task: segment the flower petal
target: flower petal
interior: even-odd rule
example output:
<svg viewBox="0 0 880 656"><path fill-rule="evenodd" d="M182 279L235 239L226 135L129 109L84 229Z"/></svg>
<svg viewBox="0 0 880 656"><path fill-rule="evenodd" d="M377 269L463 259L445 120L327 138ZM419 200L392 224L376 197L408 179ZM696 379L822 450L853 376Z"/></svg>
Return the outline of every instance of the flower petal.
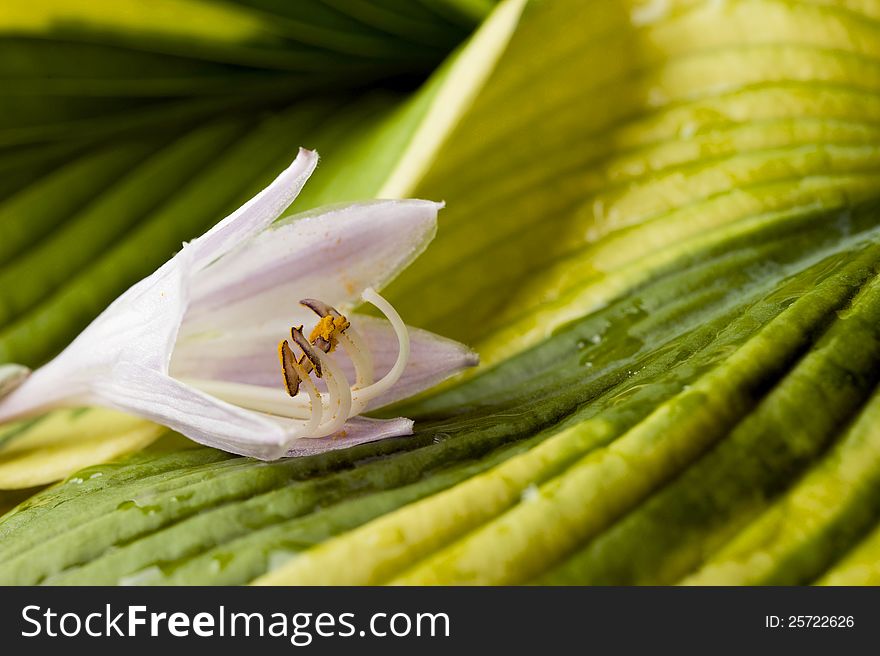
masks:
<svg viewBox="0 0 880 656"><path fill-rule="evenodd" d="M343 434L313 439L303 439L296 441L293 447L287 452L288 457L313 455L342 448L347 448L361 444L394 437L407 436L413 434L413 421L405 418L399 418L387 420L381 420L362 417L355 417L346 422Z"/></svg>
<svg viewBox="0 0 880 656"><path fill-rule="evenodd" d="M282 378L277 356L277 341L285 334L269 330L254 329L189 338L179 343L172 359L171 372L176 378L230 381L281 389ZM464 345L423 330L410 328L410 357L404 373L389 393L371 401L367 409L373 409L413 395L429 388L464 369L478 364L479 357ZM398 343L391 325L385 320L364 315L350 315L350 320L363 339L372 354L376 377L380 378L390 370L396 360ZM340 354L339 362L350 382L354 380L354 369L349 359Z"/></svg>
<svg viewBox="0 0 880 656"><path fill-rule="evenodd" d="M189 303L193 273L264 228L281 214L297 195L315 167L318 155L301 149L297 159L263 191L202 236L193 241L151 275L132 286L112 303L56 358L30 375L20 386L5 397L0 404L0 421L32 413L55 406L82 404L88 399L97 404L104 405L96 388L109 389L113 383L112 377L118 363L127 363L162 374L167 372L182 320Z"/></svg>
<svg viewBox="0 0 880 656"><path fill-rule="evenodd" d="M285 429L282 423L260 413L253 412L225 402L186 385L166 375L135 363L121 363L116 366L110 379L96 382L93 389L96 402L115 409L132 413L169 427L202 444L234 453L265 459L276 459L286 454L291 431Z"/></svg>
<svg viewBox="0 0 880 656"><path fill-rule="evenodd" d="M296 158L287 169L277 176L271 184L204 234L187 245L193 252L195 270L203 268L255 235L261 232L281 215L297 197L317 165L318 155L313 151L300 148Z"/></svg>
<svg viewBox="0 0 880 656"><path fill-rule="evenodd" d="M479 356L465 345L424 330L408 327L410 338L410 356L403 374L390 391L370 401L366 410L378 408L412 396L430 388L465 369L479 364ZM385 375L395 363L398 351L398 342L393 330L388 322L379 318L355 314L351 319L353 326L363 338L372 355L377 378Z"/></svg>
<svg viewBox="0 0 880 656"><path fill-rule="evenodd" d="M31 374L23 383L0 402L0 421L30 414L56 406L87 405L94 396L92 389L94 382L108 382L117 363L130 362L165 373L173 351L180 322L186 307L188 275L192 260L184 250L150 276L140 281L119 297L81 333L54 359Z"/></svg>
<svg viewBox="0 0 880 656"><path fill-rule="evenodd" d="M266 460L314 454L387 438L412 434L413 422L408 419L377 420L360 417L349 419L341 433L322 438L296 437L294 426L299 423L246 410L218 399L169 377L136 365L120 365L110 382L97 384L96 391L105 405L144 417L171 428L202 444L238 454Z"/></svg>
<svg viewBox="0 0 880 656"><path fill-rule="evenodd" d="M283 335L292 324L313 318L312 314L298 306L299 299L312 297L342 309L360 302L360 295L367 286L380 287L388 282L424 250L436 231L437 203L417 200L389 200L350 204L297 215L266 230L200 273L193 289L192 303L184 321L184 334L249 327L273 329Z"/></svg>

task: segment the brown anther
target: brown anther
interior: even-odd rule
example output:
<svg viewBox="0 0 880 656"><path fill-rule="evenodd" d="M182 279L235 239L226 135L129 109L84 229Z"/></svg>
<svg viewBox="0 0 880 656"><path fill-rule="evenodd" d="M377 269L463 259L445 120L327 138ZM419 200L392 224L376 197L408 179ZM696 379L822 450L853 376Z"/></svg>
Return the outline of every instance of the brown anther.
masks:
<svg viewBox="0 0 880 656"><path fill-rule="evenodd" d="M303 352L303 356L298 362L305 367L305 363L309 362L314 369L316 376L320 378L323 374L319 357L315 351L312 345L305 337L302 332L302 326L291 328L291 336L293 340L300 348ZM305 371L309 371L308 367Z"/></svg>
<svg viewBox="0 0 880 656"><path fill-rule="evenodd" d="M315 299L304 299L299 302L314 312L320 317L320 321L316 324L309 337L310 343L325 353L331 352L338 344L337 336L347 330L350 326L350 322L334 308L323 302Z"/></svg>
<svg viewBox="0 0 880 656"><path fill-rule="evenodd" d="M302 331L303 326L290 328L292 341L302 350L303 355L296 361L289 343L285 340L279 344L279 353L286 389L291 396L296 395L302 381L300 373L293 367L293 363L297 363L305 374L309 374L314 370L317 377L322 377L322 370L319 357L315 349L318 349L324 353L330 353L337 345L337 336L350 327L349 321L333 307L316 299L302 299L300 304L312 310L321 318L307 340Z"/></svg>
<svg viewBox="0 0 880 656"><path fill-rule="evenodd" d="M301 379L294 365L295 356L286 339L279 342L279 357L281 365L284 383L288 394L292 397L297 395L301 381Z"/></svg>
<svg viewBox="0 0 880 656"><path fill-rule="evenodd" d="M331 306L317 299L301 299L300 304L310 309L320 317L330 316L335 317L341 317L341 314Z"/></svg>

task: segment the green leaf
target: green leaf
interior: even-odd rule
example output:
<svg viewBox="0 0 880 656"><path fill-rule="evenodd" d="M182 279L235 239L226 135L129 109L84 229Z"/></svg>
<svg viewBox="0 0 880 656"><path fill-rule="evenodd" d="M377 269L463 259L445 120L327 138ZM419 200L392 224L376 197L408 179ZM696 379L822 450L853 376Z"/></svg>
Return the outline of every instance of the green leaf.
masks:
<svg viewBox="0 0 880 656"><path fill-rule="evenodd" d="M742 3L671 3L669 13L655 22L632 27L626 3L532 3L494 71L444 143L441 156L410 192L417 196L447 200L436 242L388 291L410 322L474 343L489 364L547 337L556 327L608 300L607 295L584 299L582 294L641 258L757 214L817 203L834 206L872 193L878 182L876 126L880 72L876 57L876 25L832 6L757 1ZM562 28L566 24L586 26L585 30Z"/></svg>
<svg viewBox="0 0 880 656"><path fill-rule="evenodd" d="M685 582L698 585L720 584L789 584L812 580L831 565L839 552L839 544L853 544L870 527L880 511L877 507L877 491L880 484L880 465L878 443L878 396L876 392L858 415L846 433L797 484L776 499L756 518L750 519L763 504L753 502L747 515L751 521ZM833 569L827 577L835 576Z"/></svg>
<svg viewBox="0 0 880 656"><path fill-rule="evenodd" d="M808 214L769 223L727 245L680 261L676 270L559 332L551 339L425 404L416 437L268 465L203 449L166 457L161 473L145 475L142 463L101 467L100 488L68 483L49 490L0 523L0 580L7 582L243 583L299 553L289 567L277 570L272 580L348 583L421 580L425 572L437 572L445 581L524 581L643 500L717 444L728 445L727 433L745 416L757 424L765 412L781 411L766 392L824 380L812 362L840 369L828 383L838 397L814 390L809 405L833 422L868 396L873 379L880 350L875 292L880 256L876 243L880 214L873 204L849 214ZM812 427L816 417L790 411L778 417L793 426ZM464 567L463 544L480 564ZM55 510L57 494L64 500L64 518ZM601 494L595 503L583 503L584 494ZM406 573L427 556L431 565ZM503 534L504 549L495 546L494 533ZM324 567L348 558L346 568ZM363 549L370 539L384 548ZM196 454L219 460L205 464Z"/></svg>
<svg viewBox="0 0 880 656"><path fill-rule="evenodd" d="M337 94L405 75L428 73L464 37L490 8L492 3L438 0L433 8L417 8L411 2L368 0L334 5L320 0L292 3L209 0L125 0L76 6L53 0L34 4L15 0L6 9L0 31L0 76L3 80L5 100L0 111L0 126L5 128L46 125L133 111L152 103L154 109L172 106L175 99L209 95L232 99L273 92L289 99L320 90ZM452 11L460 20L451 22L442 16L444 9ZM59 97L64 102L46 102Z"/></svg>
<svg viewBox="0 0 880 656"><path fill-rule="evenodd" d="M168 430L151 422L107 410L85 409L55 412L6 425L0 431L0 489L24 489L49 484L65 477L70 473L97 462L112 460L118 457L145 448Z"/></svg>

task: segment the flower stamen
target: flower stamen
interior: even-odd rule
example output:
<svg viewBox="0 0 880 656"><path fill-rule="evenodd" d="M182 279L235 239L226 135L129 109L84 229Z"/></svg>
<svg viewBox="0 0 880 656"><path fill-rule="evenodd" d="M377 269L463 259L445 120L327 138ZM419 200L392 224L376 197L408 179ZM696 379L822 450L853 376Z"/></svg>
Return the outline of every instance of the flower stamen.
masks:
<svg viewBox="0 0 880 656"><path fill-rule="evenodd" d="M398 356L390 371L380 380L374 382L372 354L346 317L327 304L315 299L302 299L301 304L315 312L320 319L307 340L300 326L291 328L291 340L303 353L297 361L287 340L283 340L278 346L285 389L290 397L298 395L301 381L313 371L317 377L325 379L328 398L326 407L332 414L328 420L320 425L318 435L332 434L341 428L352 413L359 414L371 400L386 392L397 382L406 366L409 354L409 336L405 325L393 307L373 290L369 289L364 292L363 299L376 306L388 319L398 339ZM340 344L355 368L355 382L352 386L331 355Z"/></svg>
<svg viewBox="0 0 880 656"><path fill-rule="evenodd" d="M298 372L302 370L298 363L287 340L281 340L279 343L279 356L285 388L290 397L296 396L299 390L301 378Z"/></svg>
<svg viewBox="0 0 880 656"><path fill-rule="evenodd" d="M313 345L307 340L302 332L302 326L297 327L291 327L291 337L294 342L302 350L303 354L298 361L301 366L309 373L313 368L318 378L323 378L323 373L322 362L320 357L313 347Z"/></svg>
<svg viewBox="0 0 880 656"><path fill-rule="evenodd" d="M338 339L350 326L350 322L334 308L323 302L316 299L301 299L300 304L312 310L319 316L320 320L310 335L309 341L324 352L329 354L338 344Z"/></svg>
<svg viewBox="0 0 880 656"><path fill-rule="evenodd" d="M310 340L315 346L328 353L341 344L343 348L354 364L356 377L354 389L366 387L373 382L373 364L371 354L360 337L345 316L341 315L335 308L317 299L302 299L299 304L310 309L320 317L320 321L315 327L310 336Z"/></svg>
<svg viewBox="0 0 880 656"><path fill-rule="evenodd" d="M362 298L373 305L383 313L392 326L398 340L398 356L393 366L383 378L360 390L355 395L354 402L355 408L364 409L370 401L389 391L393 385L397 383L407 366L410 350L409 334L405 324L391 304L371 288L366 288L362 294Z"/></svg>
<svg viewBox="0 0 880 656"><path fill-rule="evenodd" d="M305 434L314 434L320 431L323 415L323 401L320 393L308 374L299 363L294 360L294 367L306 388L307 393L309 397L310 409L309 421L305 429Z"/></svg>
<svg viewBox="0 0 880 656"><path fill-rule="evenodd" d="M389 321L398 340L398 355L390 370L380 379L374 382L372 354L367 344L343 316L330 307L315 301L302 303L320 315L333 317L335 330L318 336L314 343L305 337L301 326L292 327L290 338L278 342L278 356L281 364L284 392L272 387L230 381L203 379L186 379L188 384L234 405L298 422L297 438L318 438L336 434L343 430L347 420L368 408L375 399L387 393L398 380L406 367L409 355L409 333L400 316L388 302L371 289L366 289L362 296L363 300L377 307ZM335 345L341 346L354 365L355 382L352 386L333 353ZM312 372L324 381L326 390L321 391L311 376ZM308 393L308 399L304 398L303 389ZM297 359L296 348L302 352Z"/></svg>

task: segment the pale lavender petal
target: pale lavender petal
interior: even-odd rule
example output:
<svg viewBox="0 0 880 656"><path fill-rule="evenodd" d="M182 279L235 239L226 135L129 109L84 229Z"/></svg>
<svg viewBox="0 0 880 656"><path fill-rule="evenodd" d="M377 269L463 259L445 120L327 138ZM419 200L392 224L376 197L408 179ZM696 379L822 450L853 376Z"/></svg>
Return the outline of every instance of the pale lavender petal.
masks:
<svg viewBox="0 0 880 656"><path fill-rule="evenodd" d="M200 379L226 381L269 387L281 387L282 377L278 356L279 340L289 338L288 332L271 331L240 331L188 338L179 342L172 359L170 371L171 375L180 379Z"/></svg>
<svg viewBox="0 0 880 656"><path fill-rule="evenodd" d="M218 223L205 234L189 243L186 247L193 251L194 266L196 270L201 269L263 230L279 217L288 208L298 195L317 165L318 157L315 152L301 148L294 162L284 171L266 188L230 215Z"/></svg>
<svg viewBox="0 0 880 656"><path fill-rule="evenodd" d="M0 402L0 421L35 413L56 406L84 405L87 399L94 397L93 387L95 383L112 384L114 367L120 362L133 362L165 374L172 354L179 324L185 310L190 259L188 254L180 253L147 278L143 279L118 298L100 315L57 357L31 374L23 383Z"/></svg>
<svg viewBox="0 0 880 656"><path fill-rule="evenodd" d="M196 442L230 452L268 460L283 457L286 453L289 433L282 424L265 415L238 407L213 397L154 370L135 363L121 363L115 367L109 380L96 382L93 387L93 403L138 415L174 429Z"/></svg>
<svg viewBox="0 0 880 656"><path fill-rule="evenodd" d="M304 439L296 441L294 447L287 451L287 455L292 457L313 455L385 439L413 435L413 421L405 418L400 418L385 420L372 419L363 417L354 417L348 421L342 434L322 438Z"/></svg>
<svg viewBox="0 0 880 656"><path fill-rule="evenodd" d="M177 378L223 380L270 387L281 387L282 379L277 353L278 341L286 336L286 332L262 331L253 330L188 339L179 343L172 360L171 373ZM464 345L423 330L410 328L410 357L403 375L389 393L371 401L367 409L373 409L416 394L429 388L464 369L478 364L479 357ZM398 343L391 325L383 319L362 315L351 315L350 320L372 354L377 379L389 372L397 357ZM353 364L341 351L334 351L350 382L354 380Z"/></svg>
<svg viewBox="0 0 880 656"><path fill-rule="evenodd" d="M365 287L381 288L422 252L435 233L438 203L418 200L368 201L327 208L295 216L274 225L197 275L190 307L184 320L183 335L216 330L230 330L247 327L258 330L273 329L281 335L302 316L298 303L302 298L317 298L344 311L359 301Z"/></svg>
<svg viewBox="0 0 880 656"><path fill-rule="evenodd" d="M182 319L190 301L190 291L194 272L263 229L280 215L297 195L316 165L318 155L302 149L296 160L266 189L202 236L185 246L179 253L148 277L138 282L121 295L100 315L56 358L36 371L0 402L0 421L61 405L80 403L87 397L104 406L100 390L109 393L120 387L113 377L118 363L131 363L162 376L167 372Z"/></svg>
<svg viewBox="0 0 880 656"><path fill-rule="evenodd" d="M410 356L403 374L389 392L374 399L368 404L366 410L378 408L415 395L468 368L479 364L479 356L465 345L424 330L409 327L410 343ZM372 354L377 378L381 377L391 369L398 355L398 341L388 321L369 316L355 315L351 319L353 325L363 338Z"/></svg>

